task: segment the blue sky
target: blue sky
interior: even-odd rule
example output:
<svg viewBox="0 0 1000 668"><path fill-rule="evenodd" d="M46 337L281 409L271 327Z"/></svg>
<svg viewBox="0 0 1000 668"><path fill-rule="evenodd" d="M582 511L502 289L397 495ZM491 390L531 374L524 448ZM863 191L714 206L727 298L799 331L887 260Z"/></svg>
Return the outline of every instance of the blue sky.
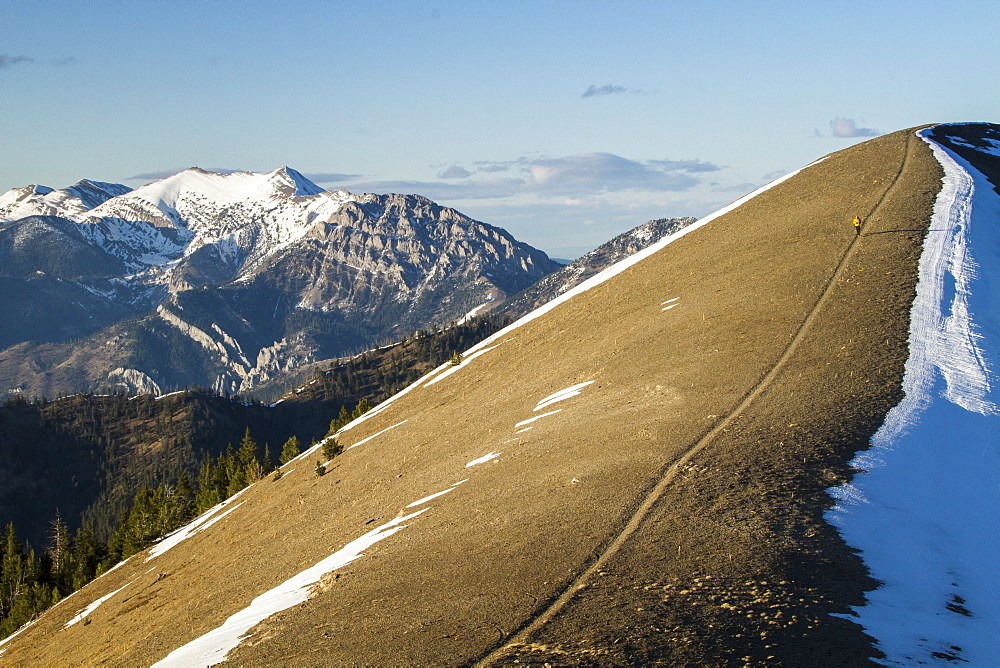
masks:
<svg viewBox="0 0 1000 668"><path fill-rule="evenodd" d="M515 2L404 2L40 1L0 0L0 192L34 182L61 189L83 178L139 185L187 166L265 171L288 164L325 187L360 191L418 193L509 231L556 256L573 256L653 217L707 214L779 174L874 135L937 121L1000 121L1000 2L990 1L744 2Z"/></svg>

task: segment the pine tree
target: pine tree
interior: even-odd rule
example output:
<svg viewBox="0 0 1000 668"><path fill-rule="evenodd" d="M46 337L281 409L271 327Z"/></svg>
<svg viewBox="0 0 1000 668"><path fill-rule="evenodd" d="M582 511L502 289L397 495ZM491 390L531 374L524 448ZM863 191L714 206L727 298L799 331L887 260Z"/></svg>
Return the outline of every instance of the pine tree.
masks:
<svg viewBox="0 0 1000 668"><path fill-rule="evenodd" d="M327 460L331 460L343 452L343 446L339 444L337 440L332 437L328 437L323 443L322 451Z"/></svg>
<svg viewBox="0 0 1000 668"><path fill-rule="evenodd" d="M240 462L238 454L233 451L232 444L227 444L227 448L224 454L220 455L216 469L217 477L216 483L220 491L220 496L223 500L243 489L246 485L244 468Z"/></svg>
<svg viewBox="0 0 1000 668"><path fill-rule="evenodd" d="M372 409L372 405L368 399L362 399L357 405L354 410L351 417L355 419L360 416Z"/></svg>
<svg viewBox="0 0 1000 668"><path fill-rule="evenodd" d="M180 526L188 519L187 502L178 495L175 490L165 486L154 488L144 487L134 499L132 508L128 516L111 538L121 546L121 557L126 558L137 553L163 536Z"/></svg>
<svg viewBox="0 0 1000 668"><path fill-rule="evenodd" d="M227 497L232 495L259 479L263 476L262 467L257 456L257 445L250 433L248 426L241 442L240 447L233 462L232 470L227 488Z"/></svg>
<svg viewBox="0 0 1000 668"><path fill-rule="evenodd" d="M253 462L257 462L257 444L251 435L249 428L247 426L243 439L241 440L240 447L237 454L239 459L240 466L245 467Z"/></svg>
<svg viewBox="0 0 1000 668"><path fill-rule="evenodd" d="M2 561L2 567L0 567L0 618L9 615L21 593L24 576L22 547L16 536L13 523L8 523Z"/></svg>
<svg viewBox="0 0 1000 668"><path fill-rule="evenodd" d="M57 508L55 518L50 522L49 543L49 553L52 559L54 571L62 571L69 561L70 543L70 537L68 527L61 517L60 513Z"/></svg>
<svg viewBox="0 0 1000 668"><path fill-rule="evenodd" d="M264 455L262 463L262 472L261 477L271 472L275 467L273 462L269 444L265 442L264 451Z"/></svg>
<svg viewBox="0 0 1000 668"><path fill-rule="evenodd" d="M301 450L299 439L293 435L283 445L279 460L282 465L286 464L297 456Z"/></svg>
<svg viewBox="0 0 1000 668"><path fill-rule="evenodd" d="M79 589L96 576L99 565L107 556L107 547L98 540L93 530L85 524L77 531L74 541L72 579L71 585L74 590Z"/></svg>
<svg viewBox="0 0 1000 668"><path fill-rule="evenodd" d="M220 454L213 469L214 475L212 483L216 490L220 501L228 497L228 490L230 481L233 474L235 456L231 443L227 443L226 450Z"/></svg>
<svg viewBox="0 0 1000 668"><path fill-rule="evenodd" d="M342 405L338 417L338 421L340 422L340 426L338 429L349 423L351 421L351 417L346 407Z"/></svg>
<svg viewBox="0 0 1000 668"><path fill-rule="evenodd" d="M216 475L215 468L209 456L202 465L199 476L198 483L199 488L196 497L195 513L199 514L213 507L222 501L215 485Z"/></svg>
<svg viewBox="0 0 1000 668"><path fill-rule="evenodd" d="M186 472L182 471L179 477L174 490L174 502L180 522L183 523L194 517L195 499L195 495Z"/></svg>
<svg viewBox="0 0 1000 668"><path fill-rule="evenodd" d="M55 517L50 524L48 556L51 561L51 579L57 588L67 590L71 589L73 558L70 535L68 528L57 508Z"/></svg>

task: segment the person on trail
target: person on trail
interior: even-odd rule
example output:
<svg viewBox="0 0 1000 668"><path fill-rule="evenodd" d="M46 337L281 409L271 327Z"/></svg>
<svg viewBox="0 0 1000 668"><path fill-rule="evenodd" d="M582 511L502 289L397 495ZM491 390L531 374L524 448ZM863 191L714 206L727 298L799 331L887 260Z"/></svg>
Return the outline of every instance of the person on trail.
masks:
<svg viewBox="0 0 1000 668"><path fill-rule="evenodd" d="M861 220L859 216L855 216L852 222L856 231L856 235L859 236L861 228Z"/></svg>

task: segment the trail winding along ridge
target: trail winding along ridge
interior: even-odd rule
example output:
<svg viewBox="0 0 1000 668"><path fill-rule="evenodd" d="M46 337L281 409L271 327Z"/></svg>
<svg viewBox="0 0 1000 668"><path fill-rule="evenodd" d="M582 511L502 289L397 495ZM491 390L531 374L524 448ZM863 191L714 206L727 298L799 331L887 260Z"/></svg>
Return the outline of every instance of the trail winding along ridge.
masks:
<svg viewBox="0 0 1000 668"><path fill-rule="evenodd" d="M863 237L863 233L853 238L821 294L794 336L771 368L732 411L721 420L668 467L658 482L651 488L622 529L589 566L565 588L557 598L539 614L530 620L501 646L480 659L476 665L485 666L497 663L515 647L525 644L536 632L558 614L587 583L636 531L649 512L681 470L699 452L705 448L740 415L771 383L795 351L826 302ZM895 176L874 206L862 219L863 225L879 210L898 184L910 160L912 142L917 139L911 135L906 141L904 155Z"/></svg>

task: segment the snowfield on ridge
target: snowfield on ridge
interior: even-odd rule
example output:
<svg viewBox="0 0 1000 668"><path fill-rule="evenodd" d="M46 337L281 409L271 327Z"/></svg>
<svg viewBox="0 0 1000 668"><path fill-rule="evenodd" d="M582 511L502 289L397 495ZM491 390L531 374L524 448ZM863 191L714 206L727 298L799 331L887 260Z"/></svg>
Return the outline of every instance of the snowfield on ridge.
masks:
<svg viewBox="0 0 1000 668"><path fill-rule="evenodd" d="M983 174L924 130L917 134L930 145L945 173L921 259L917 295L911 314L910 355L904 379L905 400L892 410L872 440L873 448L860 453L852 464L861 471L851 483L831 490L838 503L827 515L851 545L859 549L873 576L883 583L851 617L875 637L888 665L962 660L977 665L1000 665L1000 577L996 560L1000 551L1000 409L1000 260L1000 198Z"/></svg>

